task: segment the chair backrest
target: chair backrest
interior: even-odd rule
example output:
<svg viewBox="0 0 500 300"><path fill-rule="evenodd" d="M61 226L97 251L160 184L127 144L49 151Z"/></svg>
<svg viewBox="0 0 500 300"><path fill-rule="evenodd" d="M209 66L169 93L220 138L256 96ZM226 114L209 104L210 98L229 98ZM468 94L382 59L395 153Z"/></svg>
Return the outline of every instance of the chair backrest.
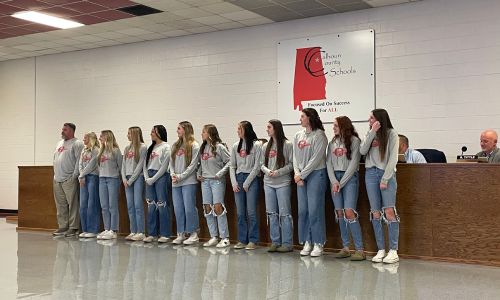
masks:
<svg viewBox="0 0 500 300"><path fill-rule="evenodd" d="M428 163L447 163L446 157L444 153L443 152L436 149L414 149L418 151L423 155L427 162Z"/></svg>

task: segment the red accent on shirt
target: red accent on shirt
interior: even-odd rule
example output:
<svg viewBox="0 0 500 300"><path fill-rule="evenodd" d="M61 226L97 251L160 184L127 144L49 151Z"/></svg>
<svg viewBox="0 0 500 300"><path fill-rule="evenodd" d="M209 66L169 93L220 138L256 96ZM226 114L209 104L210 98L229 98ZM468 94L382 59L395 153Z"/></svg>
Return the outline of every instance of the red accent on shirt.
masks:
<svg viewBox="0 0 500 300"><path fill-rule="evenodd" d="M180 148L177 152L176 156L177 155L178 156L183 156L185 154L185 150L182 148Z"/></svg>
<svg viewBox="0 0 500 300"><path fill-rule="evenodd" d="M161 156L159 154L153 151L150 156L150 159L153 160L155 158Z"/></svg>
<svg viewBox="0 0 500 300"><path fill-rule="evenodd" d="M104 153L102 156L101 154L100 162L103 163L109 160L109 159Z"/></svg>
<svg viewBox="0 0 500 300"><path fill-rule="evenodd" d="M204 153L201 155L201 159L203 160L207 160L212 157L214 156L209 153Z"/></svg>
<svg viewBox="0 0 500 300"><path fill-rule="evenodd" d="M58 148L57 151L57 152L61 153L65 151L66 150L64 146L62 146Z"/></svg>
<svg viewBox="0 0 500 300"><path fill-rule="evenodd" d="M82 160L84 161L82 162L87 162L91 160L92 156L90 155L83 155Z"/></svg>
<svg viewBox="0 0 500 300"><path fill-rule="evenodd" d="M277 156L277 151L275 150L270 150L269 153L268 157L271 158L273 158Z"/></svg>
<svg viewBox="0 0 500 300"><path fill-rule="evenodd" d="M302 140L298 142L298 148L302 150L302 149L306 147L311 146L311 144L307 143L307 140Z"/></svg>
<svg viewBox="0 0 500 300"><path fill-rule="evenodd" d="M244 158L248 155L247 154L246 150L242 149L241 149L239 153L239 156L243 158Z"/></svg>
<svg viewBox="0 0 500 300"><path fill-rule="evenodd" d="M340 157L346 155L347 151L347 149L345 148L335 148L332 152L335 156Z"/></svg>
<svg viewBox="0 0 500 300"><path fill-rule="evenodd" d="M378 147L379 145L379 141L375 139L374 139L371 144L372 147Z"/></svg>
<svg viewBox="0 0 500 300"><path fill-rule="evenodd" d="M135 155L135 152L133 151L128 151L126 154L126 159L133 159Z"/></svg>

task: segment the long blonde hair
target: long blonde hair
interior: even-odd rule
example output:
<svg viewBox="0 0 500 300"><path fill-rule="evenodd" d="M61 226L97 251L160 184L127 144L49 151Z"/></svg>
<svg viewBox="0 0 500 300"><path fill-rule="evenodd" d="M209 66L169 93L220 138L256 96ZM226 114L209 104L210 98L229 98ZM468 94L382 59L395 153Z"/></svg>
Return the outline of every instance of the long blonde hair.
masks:
<svg viewBox="0 0 500 300"><path fill-rule="evenodd" d="M101 147L98 156L98 163L100 164L102 154L105 152L112 153L115 148L119 148L114 135L112 131L110 130L102 130L100 135L103 135L105 141Z"/></svg>
<svg viewBox="0 0 500 300"><path fill-rule="evenodd" d="M84 135L84 139L86 136L89 140L89 141L88 145L85 145L83 150L81 153L82 158L84 154L88 152L90 152L94 150L94 148L99 148L100 146L100 144L95 132L89 132L85 134Z"/></svg>
<svg viewBox="0 0 500 300"><path fill-rule="evenodd" d="M192 146L195 141L194 135L194 131L191 123L187 121L183 121L178 124L184 129L184 136L179 138L174 144L172 150L171 154L171 158L174 163L177 155L178 150L184 145L185 149L185 162L186 166L190 164L192 159Z"/></svg>
<svg viewBox="0 0 500 300"><path fill-rule="evenodd" d="M141 146L144 142L141 128L136 126L133 126L128 129L130 133L131 137L131 139L129 147L129 152L132 147L133 149L135 154L134 159L136 163L139 161L140 157L140 148Z"/></svg>

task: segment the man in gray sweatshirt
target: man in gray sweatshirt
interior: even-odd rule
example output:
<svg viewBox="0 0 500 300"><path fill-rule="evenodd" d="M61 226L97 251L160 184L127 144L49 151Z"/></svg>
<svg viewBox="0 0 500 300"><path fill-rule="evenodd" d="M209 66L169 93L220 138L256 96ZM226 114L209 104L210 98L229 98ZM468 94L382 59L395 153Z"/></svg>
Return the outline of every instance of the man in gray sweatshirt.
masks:
<svg viewBox="0 0 500 300"><path fill-rule="evenodd" d="M489 163L496 163L496 164L500 163L500 152L498 146L497 148L498 134L493 130L489 129L482 132L480 138L480 142L481 150L476 156L483 157L487 157Z"/></svg>
<svg viewBox="0 0 500 300"><path fill-rule="evenodd" d="M78 167L79 157L83 148L83 143L73 136L77 127L72 123L64 123L61 134L62 140L56 146L53 158L54 177L53 186L53 190L57 212L58 230L52 233L55 236L75 236L78 231L79 225L79 196L78 181L79 169Z"/></svg>

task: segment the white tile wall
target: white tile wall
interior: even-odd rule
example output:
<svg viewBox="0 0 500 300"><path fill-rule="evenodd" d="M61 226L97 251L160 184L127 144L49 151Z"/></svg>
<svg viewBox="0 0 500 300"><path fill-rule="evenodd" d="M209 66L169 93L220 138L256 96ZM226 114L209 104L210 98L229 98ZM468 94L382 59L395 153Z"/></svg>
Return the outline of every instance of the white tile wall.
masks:
<svg viewBox="0 0 500 300"><path fill-rule="evenodd" d="M266 121L277 116L276 97L276 44L279 40L370 28L375 28L376 35L377 106L387 108L398 131L407 135L414 148L437 148L443 150L452 162L462 145L467 145L473 154L478 150L479 132L485 128L500 129L500 33L500 2L493 0L426 0L407 4L240 29L39 57L36 61L36 121L33 115L34 98L33 81L34 59L0 63L0 99L2 106L0 128L8 140L28 143L24 150L32 163L39 165L50 165L53 148L58 139L62 123L69 121L77 123L77 137L90 130L112 129L117 136L122 149L126 144L126 129L132 125L142 126L146 140L153 124L165 124L173 143L177 123L182 120L191 120L199 137L202 124L211 122L219 127L222 138L230 144L236 141L236 123L244 119L251 120L260 136L264 137ZM23 162L24 154L2 161L8 168L0 168L0 189L6 197L0 198L0 208L16 208L15 166ZM14 104L16 112L24 107L30 114L14 117L2 107ZM297 126L286 127L287 135L292 138ZM23 129L29 138L18 137L19 124ZM356 124L362 136L367 128L366 124ZM33 143L33 122L36 127L36 147ZM332 136L329 123L326 131ZM23 76L10 75L25 72Z"/></svg>

